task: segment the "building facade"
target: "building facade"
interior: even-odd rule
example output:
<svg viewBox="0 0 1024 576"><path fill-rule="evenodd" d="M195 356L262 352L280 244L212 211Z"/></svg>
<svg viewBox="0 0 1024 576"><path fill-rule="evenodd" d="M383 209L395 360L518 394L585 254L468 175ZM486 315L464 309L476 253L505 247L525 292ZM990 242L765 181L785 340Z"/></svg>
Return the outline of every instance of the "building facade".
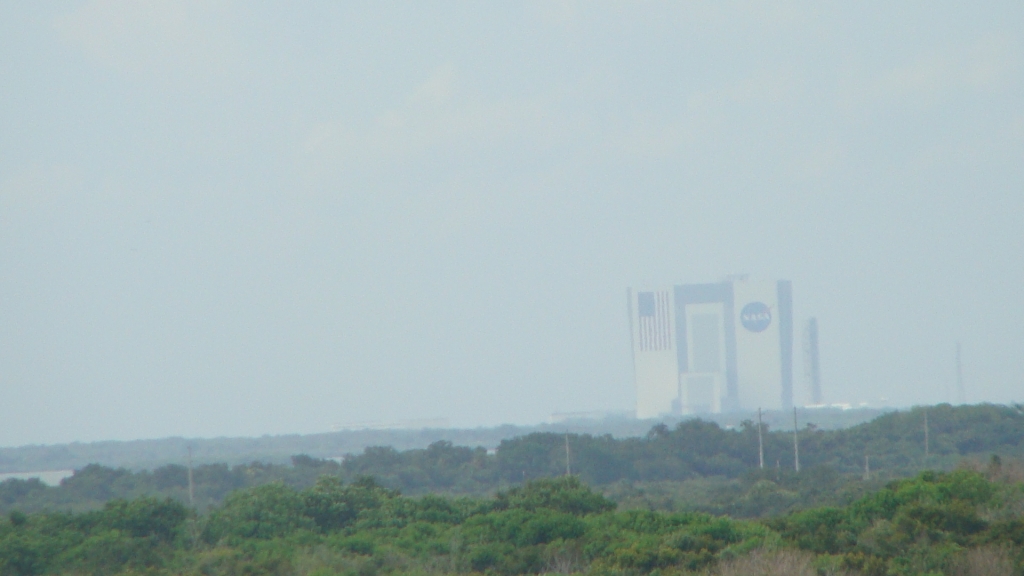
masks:
<svg viewBox="0 0 1024 576"><path fill-rule="evenodd" d="M756 409L790 409L793 404L793 344L792 291L790 281L755 281L742 277L717 283L683 285L627 291L637 398L637 418L653 418L667 414L693 414Z"/></svg>

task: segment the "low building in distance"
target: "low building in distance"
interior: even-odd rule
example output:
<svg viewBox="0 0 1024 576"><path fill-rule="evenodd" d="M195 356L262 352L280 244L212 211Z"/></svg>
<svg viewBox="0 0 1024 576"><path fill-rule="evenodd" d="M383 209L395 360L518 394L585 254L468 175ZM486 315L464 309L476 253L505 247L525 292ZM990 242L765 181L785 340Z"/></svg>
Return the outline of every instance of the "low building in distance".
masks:
<svg viewBox="0 0 1024 576"><path fill-rule="evenodd" d="M763 409L790 409L793 405L793 335L792 290L790 281L757 281L738 275L717 283L689 284L627 291L637 396L636 412L637 418L654 418L669 414L681 415Z"/></svg>

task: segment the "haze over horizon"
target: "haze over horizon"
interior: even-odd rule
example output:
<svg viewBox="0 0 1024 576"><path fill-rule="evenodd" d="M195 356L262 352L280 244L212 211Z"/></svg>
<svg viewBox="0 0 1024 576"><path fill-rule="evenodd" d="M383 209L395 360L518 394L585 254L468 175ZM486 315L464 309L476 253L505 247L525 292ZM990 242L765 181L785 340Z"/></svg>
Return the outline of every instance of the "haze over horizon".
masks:
<svg viewBox="0 0 1024 576"><path fill-rule="evenodd" d="M819 319L824 400L894 406L953 401L955 342L961 342L968 402L1024 401L1024 48L1021 4L747 2L441 4L257 4L238 2L83 0L0 5L0 446L94 440L311 433L349 422L447 418L455 426L538 423L554 412L631 410L634 402L625 287L714 281L734 272L793 281L796 327L811 315ZM797 377L798 404L808 392Z"/></svg>

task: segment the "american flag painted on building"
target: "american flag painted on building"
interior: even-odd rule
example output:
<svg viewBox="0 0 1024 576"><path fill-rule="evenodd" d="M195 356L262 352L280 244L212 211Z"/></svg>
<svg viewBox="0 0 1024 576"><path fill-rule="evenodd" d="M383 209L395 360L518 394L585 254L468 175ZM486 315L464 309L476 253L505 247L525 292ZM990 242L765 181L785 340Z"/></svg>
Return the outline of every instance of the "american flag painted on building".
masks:
<svg viewBox="0 0 1024 576"><path fill-rule="evenodd" d="M665 291L657 292L637 292L637 306L639 322L638 341L640 351L656 351L669 350L672 345L669 292Z"/></svg>

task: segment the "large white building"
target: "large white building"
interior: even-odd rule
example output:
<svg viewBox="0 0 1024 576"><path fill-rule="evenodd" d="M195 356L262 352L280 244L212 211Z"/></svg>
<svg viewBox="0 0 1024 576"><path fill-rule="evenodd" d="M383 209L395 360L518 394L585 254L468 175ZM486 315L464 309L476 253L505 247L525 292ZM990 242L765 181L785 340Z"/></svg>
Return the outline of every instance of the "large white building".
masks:
<svg viewBox="0 0 1024 576"><path fill-rule="evenodd" d="M681 285L628 291L629 312L637 397L636 413L638 418L652 418L668 414L687 414L758 409L790 409L793 404L793 341L792 290L790 281L755 281L740 277L717 283Z"/></svg>

